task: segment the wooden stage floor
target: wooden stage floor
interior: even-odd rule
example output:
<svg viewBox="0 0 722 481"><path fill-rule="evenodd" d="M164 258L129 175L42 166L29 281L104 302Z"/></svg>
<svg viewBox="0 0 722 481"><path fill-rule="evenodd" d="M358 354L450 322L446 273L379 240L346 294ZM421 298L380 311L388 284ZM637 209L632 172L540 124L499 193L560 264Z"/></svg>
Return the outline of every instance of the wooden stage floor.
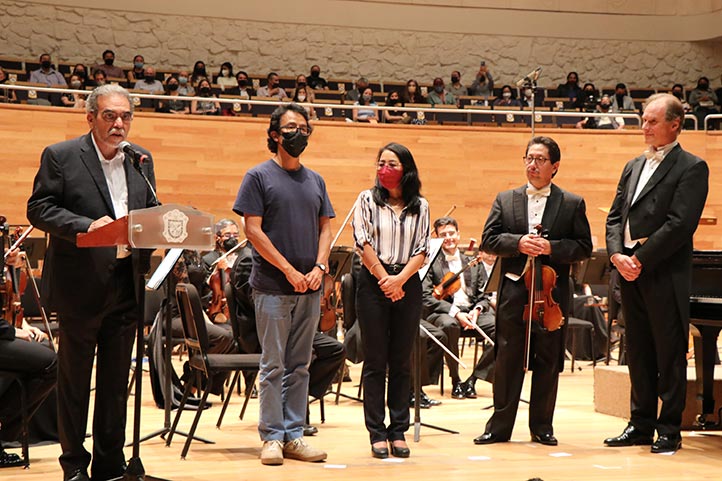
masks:
<svg viewBox="0 0 722 481"><path fill-rule="evenodd" d="M438 386L427 386L426 391L433 397L443 399L443 404L421 412L423 422L459 431L455 436L422 426L420 443L412 442L413 425L407 436L413 454L407 460L378 460L371 457L361 404L343 397L336 406L331 395L326 398L326 424L320 424L318 404L311 406L311 422L319 427L319 433L308 441L328 452L328 462L313 464L290 460L278 467L262 466L259 461L260 443L256 427L258 416L258 400L251 400L245 420L239 421L241 397L233 396L221 430L214 428L222 402L212 396L214 406L203 414L197 435L213 439L217 444L210 445L194 442L186 460L179 460L184 438L177 436L169 449L159 437L141 444L141 455L147 474L172 480L339 480L351 481L384 478L396 481L433 479L437 476L446 480L487 480L524 481L535 476L547 481L580 480L719 480L722 476L722 433L683 433L683 449L671 456L650 454L649 447L607 448L601 443L605 437L619 434L626 424L625 420L593 412L593 369L582 362L583 369L572 374L568 369L562 374L555 418L555 433L560 442L558 447L547 447L529 442L526 406L521 405L512 442L486 446L475 446L471 440L482 432L491 411L483 409L491 403L491 386L482 382L477 383L478 398L474 400L452 400L448 390L443 398L439 395ZM57 460L59 445L31 447L32 467L26 471L21 468L5 469L0 472L2 480L45 481L63 479ZM142 434L149 433L163 427L163 412L153 406L146 375L144 387ZM352 366L353 383L343 383L343 393L355 394L359 376L359 366ZM193 412L185 412L180 429L188 430ZM132 413L128 414L128 439L132 431ZM470 357L474 349L466 349L466 358Z"/></svg>

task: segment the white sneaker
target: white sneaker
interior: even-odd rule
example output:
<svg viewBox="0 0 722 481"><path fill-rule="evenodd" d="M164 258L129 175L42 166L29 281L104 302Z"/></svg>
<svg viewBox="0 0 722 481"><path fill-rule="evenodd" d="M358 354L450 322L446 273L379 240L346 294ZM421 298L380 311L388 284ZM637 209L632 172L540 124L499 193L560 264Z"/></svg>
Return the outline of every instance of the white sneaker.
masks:
<svg viewBox="0 0 722 481"><path fill-rule="evenodd" d="M324 461L327 457L327 453L318 449L314 448L307 444L302 436L291 441L286 442L283 448L283 457L309 462L317 462Z"/></svg>
<svg viewBox="0 0 722 481"><path fill-rule="evenodd" d="M283 442L279 440L272 440L268 441L264 441L260 455L261 463L265 465L282 465L284 461L284 451Z"/></svg>

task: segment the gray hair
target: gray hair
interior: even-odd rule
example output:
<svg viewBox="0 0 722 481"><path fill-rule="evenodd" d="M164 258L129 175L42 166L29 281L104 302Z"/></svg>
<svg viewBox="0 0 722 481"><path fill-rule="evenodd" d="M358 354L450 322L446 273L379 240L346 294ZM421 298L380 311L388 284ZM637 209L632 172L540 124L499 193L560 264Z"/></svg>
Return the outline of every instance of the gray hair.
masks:
<svg viewBox="0 0 722 481"><path fill-rule="evenodd" d="M214 227L215 233L216 235L220 235L221 231L226 227L230 226L231 225L238 227L237 223L233 220L231 219L225 218L220 220L216 223Z"/></svg>
<svg viewBox="0 0 722 481"><path fill-rule="evenodd" d="M124 96L128 100L131 114L134 110L134 105L129 92L124 88L115 84L107 84L95 88L88 97L86 101L86 113L97 113L98 109L98 98L103 96L116 95Z"/></svg>
<svg viewBox="0 0 722 481"><path fill-rule="evenodd" d="M650 96L646 101L644 107L645 109L652 103L658 100L664 102L666 108L665 113L665 120L669 123L679 118L679 123L678 134L682 130L684 122L685 111L681 101L673 95L666 93L658 93Z"/></svg>

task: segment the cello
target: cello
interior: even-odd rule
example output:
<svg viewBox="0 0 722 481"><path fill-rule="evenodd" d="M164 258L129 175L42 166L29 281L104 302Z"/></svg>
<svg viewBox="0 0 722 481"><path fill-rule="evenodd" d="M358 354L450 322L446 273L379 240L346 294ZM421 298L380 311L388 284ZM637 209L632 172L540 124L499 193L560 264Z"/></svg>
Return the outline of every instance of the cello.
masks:
<svg viewBox="0 0 722 481"><path fill-rule="evenodd" d="M530 348L532 323L536 322L543 330L550 332L560 329L565 321L559 305L553 298L552 291L556 286L557 273L551 266L543 265L538 257L529 256L524 275L524 282L529 294L528 301L524 307L525 333L524 370L529 370L530 354ZM544 231L541 225L535 226L536 234L546 238L549 234Z"/></svg>

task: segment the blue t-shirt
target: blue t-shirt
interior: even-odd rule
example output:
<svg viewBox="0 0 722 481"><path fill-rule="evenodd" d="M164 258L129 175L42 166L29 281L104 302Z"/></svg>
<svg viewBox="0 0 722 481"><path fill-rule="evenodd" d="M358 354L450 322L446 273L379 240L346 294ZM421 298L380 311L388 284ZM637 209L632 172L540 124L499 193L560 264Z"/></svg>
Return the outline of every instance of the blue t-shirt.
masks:
<svg viewBox="0 0 722 481"><path fill-rule="evenodd" d="M312 270L316 262L319 242L319 217L335 217L323 178L315 172L303 166L293 172L285 170L271 159L249 170L244 177L232 210L241 216L245 215L262 216L262 229L276 248L289 262L295 269L304 274ZM252 288L268 294L297 294L282 272L262 257L254 248L252 270L250 284Z"/></svg>

